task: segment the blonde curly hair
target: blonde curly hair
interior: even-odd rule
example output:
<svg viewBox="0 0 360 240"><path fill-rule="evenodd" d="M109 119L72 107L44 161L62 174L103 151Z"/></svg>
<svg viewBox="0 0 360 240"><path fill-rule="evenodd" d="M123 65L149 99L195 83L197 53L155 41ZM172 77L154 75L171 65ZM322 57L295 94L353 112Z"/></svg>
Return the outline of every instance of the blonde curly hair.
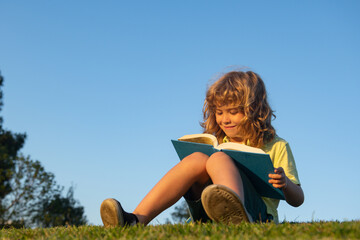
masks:
<svg viewBox="0 0 360 240"><path fill-rule="evenodd" d="M242 139L251 146L256 147L261 147L272 140L276 133L274 128L271 124L271 118L275 116L267 100L267 95L264 83L258 74L251 71L244 72L242 71L231 71L222 76L213 84L208 88L203 109L203 116L204 120L201 124L204 130L204 133L209 133L215 135L220 143L224 140L225 134L216 122L215 112L217 107L229 105L238 107L244 116L239 126L239 131Z"/></svg>

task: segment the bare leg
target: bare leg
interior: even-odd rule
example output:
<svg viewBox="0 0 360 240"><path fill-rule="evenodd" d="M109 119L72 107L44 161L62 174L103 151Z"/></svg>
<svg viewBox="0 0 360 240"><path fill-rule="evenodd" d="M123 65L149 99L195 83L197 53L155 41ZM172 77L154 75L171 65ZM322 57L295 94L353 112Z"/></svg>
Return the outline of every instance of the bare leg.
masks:
<svg viewBox="0 0 360 240"><path fill-rule="evenodd" d="M133 212L138 218L140 223L147 224L155 217L163 211L174 204L177 201L194 185L205 185L209 179L206 169L206 163L209 157L207 155L200 153L194 153L185 158L169 171L153 188L144 198Z"/></svg>
<svg viewBox="0 0 360 240"><path fill-rule="evenodd" d="M206 165L206 169L213 183L223 185L228 187L240 196L241 201L244 203L244 196L243 185L240 173L239 172L233 161L229 156L222 152L217 152L210 156L208 160Z"/></svg>
<svg viewBox="0 0 360 240"><path fill-rule="evenodd" d="M205 211L211 211L207 214L212 214L211 218L214 220L219 220L225 217L225 222L238 223L242 221L248 221L253 222L252 218L245 207L245 202L243 182L240 174L234 162L229 156L222 152L218 152L210 156L207 162L206 167L208 173L214 184L222 185L225 186L236 193L240 199L241 203L230 206L228 205L231 201L230 202L227 196L225 200L220 200L223 202L216 202L210 203L209 200L210 199L208 193L212 194L210 188L205 199L201 199L206 202L208 209L205 206ZM226 204L227 207L221 206L222 204ZM234 199L238 198L235 195L233 198ZM235 211L237 213L234 215ZM217 203L214 205L212 204Z"/></svg>

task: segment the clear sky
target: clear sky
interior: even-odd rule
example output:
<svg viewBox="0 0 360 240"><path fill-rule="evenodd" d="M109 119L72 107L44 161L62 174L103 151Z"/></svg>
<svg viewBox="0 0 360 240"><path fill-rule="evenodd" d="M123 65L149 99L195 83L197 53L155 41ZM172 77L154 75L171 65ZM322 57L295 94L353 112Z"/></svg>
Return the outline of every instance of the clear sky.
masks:
<svg viewBox="0 0 360 240"><path fill-rule="evenodd" d="M89 222L96 225L102 224L98 210L103 199L110 197L118 198L127 211L132 211L154 184L174 165L179 161L170 141L186 134L202 132L199 124L206 87L219 74L235 67L247 66L262 76L267 87L270 103L277 116L274 122L278 135L288 140L295 156L300 178L305 194L305 202L300 208L293 208L282 202L279 207L280 220L296 221L360 219L360 198L359 123L360 9L359 1L237 1L37 1L0 1L0 71L5 78L3 115L5 128L19 133L26 132L28 136L22 153L42 162L46 170L54 173L59 184L68 187L72 184L76 187L75 196L85 208ZM170 209L159 216L153 223L163 223L169 216Z"/></svg>

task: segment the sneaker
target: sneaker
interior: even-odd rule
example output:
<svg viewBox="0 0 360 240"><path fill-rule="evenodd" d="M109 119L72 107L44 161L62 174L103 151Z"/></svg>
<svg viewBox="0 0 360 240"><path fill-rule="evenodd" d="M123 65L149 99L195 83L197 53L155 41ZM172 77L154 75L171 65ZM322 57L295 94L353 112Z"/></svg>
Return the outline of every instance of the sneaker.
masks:
<svg viewBox="0 0 360 240"><path fill-rule="evenodd" d="M252 222L252 218L247 212L242 203L239 196L232 190L226 186L213 184L205 188L202 193L201 199L204 209L207 214L213 221L227 223L238 224L242 222Z"/></svg>
<svg viewBox="0 0 360 240"><path fill-rule="evenodd" d="M102 221L105 227L125 226L126 225L132 226L138 223L138 220L135 214L125 212L121 206L121 205L117 200L110 198L103 201L100 208L100 212Z"/></svg>

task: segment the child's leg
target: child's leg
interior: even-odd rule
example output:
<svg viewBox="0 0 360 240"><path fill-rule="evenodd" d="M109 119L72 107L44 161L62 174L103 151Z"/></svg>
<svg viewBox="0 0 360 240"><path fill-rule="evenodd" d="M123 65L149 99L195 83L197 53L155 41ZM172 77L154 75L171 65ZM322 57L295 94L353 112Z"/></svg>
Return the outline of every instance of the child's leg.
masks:
<svg viewBox="0 0 360 240"><path fill-rule="evenodd" d="M210 180L206 170L206 163L209 157L207 155L200 153L194 153L185 158L174 167L162 178L144 198L133 212L138 218L140 223L147 224L156 216L179 200L192 186L198 186L204 185Z"/></svg>
<svg viewBox="0 0 360 240"><path fill-rule="evenodd" d="M206 166L207 171L214 184L208 187L203 191L201 200L207 214L212 220L237 224L243 221L248 221L252 222L252 218L245 206L245 199L247 199L245 195L245 190L242 177L238 169L233 161L229 156L222 152L219 152L212 155L208 160Z"/></svg>
<svg viewBox="0 0 360 240"><path fill-rule="evenodd" d="M243 182L240 173L233 161L229 156L222 152L217 152L210 156L206 164L206 170L210 177L213 183L226 186L233 190L237 194L238 194L243 204L245 199L244 197Z"/></svg>
<svg viewBox="0 0 360 240"><path fill-rule="evenodd" d="M185 158L169 171L154 187L144 198L133 212L137 217L140 223L147 224L160 213L172 205L182 197L186 193L190 193L194 199L199 199L202 191L211 179L214 184L224 185L228 187L240 196L240 200L244 203L244 191L242 179L232 159L222 152L217 152L210 157L201 153L194 153ZM103 221L108 222L110 226L118 224L112 223L114 219L117 221L119 214L118 212L123 212L120 205L112 203L114 201L105 200L106 202L102 208L101 214ZM113 207L116 211L112 210Z"/></svg>

